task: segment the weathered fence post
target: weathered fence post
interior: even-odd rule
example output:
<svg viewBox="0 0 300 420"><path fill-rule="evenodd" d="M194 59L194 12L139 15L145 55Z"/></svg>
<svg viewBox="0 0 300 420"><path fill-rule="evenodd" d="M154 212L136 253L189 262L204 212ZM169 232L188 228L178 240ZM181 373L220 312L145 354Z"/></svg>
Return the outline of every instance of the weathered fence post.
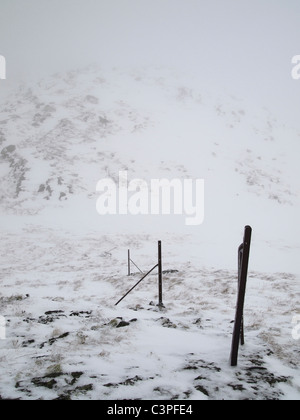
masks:
<svg viewBox="0 0 300 420"><path fill-rule="evenodd" d="M130 255L130 250L128 250L128 276L132 275L131 274L131 270L130 261L131 260Z"/></svg>
<svg viewBox="0 0 300 420"><path fill-rule="evenodd" d="M241 272L242 268L243 254L244 244L243 244L239 247L238 252L238 288L239 290L241 279ZM243 346L245 344L244 331L244 317L242 314L241 327L240 344Z"/></svg>
<svg viewBox="0 0 300 420"><path fill-rule="evenodd" d="M163 305L162 286L162 275L163 277L162 270L162 244L160 240L158 243L158 291L159 299L158 306L162 307Z"/></svg>
<svg viewBox="0 0 300 420"><path fill-rule="evenodd" d="M239 345L240 339L243 346L244 342L244 324L243 317L245 297L247 280L249 260L252 231L252 229L249 225L245 227L244 239L243 244L239 247L238 254L239 270L237 307L236 308L236 312L233 335L232 339L231 356L231 367L237 366Z"/></svg>

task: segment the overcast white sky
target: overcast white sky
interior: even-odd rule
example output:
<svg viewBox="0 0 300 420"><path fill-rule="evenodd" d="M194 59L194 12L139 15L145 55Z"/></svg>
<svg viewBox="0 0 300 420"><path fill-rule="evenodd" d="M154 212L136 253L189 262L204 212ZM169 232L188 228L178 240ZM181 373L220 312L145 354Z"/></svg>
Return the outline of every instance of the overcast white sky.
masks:
<svg viewBox="0 0 300 420"><path fill-rule="evenodd" d="M223 88L241 97L250 98L257 106L270 105L295 122L299 121L300 99L300 82L291 78L291 58L300 53L300 0L19 0L0 0L0 54L5 56L7 63L7 81L0 81L0 96L8 86L18 84L20 80L40 79L50 74L84 66L91 63L135 67L157 65L191 72L198 75L204 85Z"/></svg>

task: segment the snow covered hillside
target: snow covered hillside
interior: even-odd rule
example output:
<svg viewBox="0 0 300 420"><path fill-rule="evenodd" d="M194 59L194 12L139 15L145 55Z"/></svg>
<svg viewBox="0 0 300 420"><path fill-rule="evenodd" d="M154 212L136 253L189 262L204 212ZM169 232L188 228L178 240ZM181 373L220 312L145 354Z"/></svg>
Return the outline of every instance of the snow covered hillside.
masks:
<svg viewBox="0 0 300 420"><path fill-rule="evenodd" d="M0 340L0 397L5 398L34 399L97 399L283 399L300 397L299 363L300 357L299 341L292 337L293 317L300 314L299 224L297 220L300 188L298 162L300 129L288 126L264 108L256 108L233 96L209 91L194 78L160 69L134 70L90 68L59 75L31 86L22 86L0 109L0 162L1 264L0 315L6 320L6 339ZM185 226L185 216L99 216L96 211L96 183L103 178L117 179L120 171L127 171L129 179L205 179L205 220L202 226ZM245 310L246 346L241 349L238 369L228 367L237 287L237 249L243 239L243 228L248 223L254 230ZM139 275L127 276L127 250L131 249L133 259L146 272L157 263L157 240L162 240L164 269L171 271L164 276L164 309L157 309L157 277L154 273L116 308L114 303L139 279Z"/></svg>

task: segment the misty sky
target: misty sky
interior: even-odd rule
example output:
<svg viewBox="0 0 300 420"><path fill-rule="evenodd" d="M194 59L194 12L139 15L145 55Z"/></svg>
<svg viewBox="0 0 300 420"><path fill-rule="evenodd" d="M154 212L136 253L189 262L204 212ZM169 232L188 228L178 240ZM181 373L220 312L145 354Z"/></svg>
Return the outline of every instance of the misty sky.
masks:
<svg viewBox="0 0 300 420"><path fill-rule="evenodd" d="M203 85L217 89L224 89L228 92L251 100L257 108L266 104L297 123L300 109L300 82L291 78L291 58L300 54L300 0L17 0L0 0L0 54L6 57L7 65L7 81L0 81L0 97L11 86L17 85L21 81L38 80L54 73L86 66L91 63L100 63L106 66L139 67L161 66L197 74Z"/></svg>

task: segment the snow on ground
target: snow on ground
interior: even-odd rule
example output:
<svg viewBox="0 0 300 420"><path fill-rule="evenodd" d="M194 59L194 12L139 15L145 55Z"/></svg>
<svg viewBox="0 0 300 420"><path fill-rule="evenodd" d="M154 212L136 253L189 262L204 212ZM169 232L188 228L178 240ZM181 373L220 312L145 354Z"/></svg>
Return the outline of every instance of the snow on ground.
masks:
<svg viewBox="0 0 300 420"><path fill-rule="evenodd" d="M157 275L153 274L115 308L116 301L140 278L139 274L127 277L126 250L130 247L138 265L146 271L156 264L156 243L153 237L104 236L100 237L90 234L83 238L67 232L48 231L46 236L42 228L31 231L4 235L1 259L6 263L2 268L0 309L7 322L7 339L0 342L0 355L1 369L0 394L2 398L35 399L69 398L74 399L273 399L300 398L299 361L300 356L299 343L292 338L292 314L299 312L299 277L285 273L270 274L251 271L249 277L245 312L246 346L241 348L238 367L230 368L229 361L237 283L235 271L207 268L195 261L177 262L172 253L185 238L164 237L164 270L177 270L164 275L164 309L157 308Z"/></svg>
<svg viewBox="0 0 300 420"><path fill-rule="evenodd" d="M253 112L239 99L208 93L197 81L162 70L128 71L89 69L55 77L31 87L24 86L1 108L0 129L0 211L1 215L0 282L0 316L6 320L6 339L0 339L0 397L7 399L300 399L300 347L293 331L299 332L292 320L300 314L299 227L299 180L298 157L299 129L287 127L262 107ZM117 179L119 171L128 171L128 179L205 179L205 222L197 227L185 227L184 216L144 216L100 217L96 211L96 183L104 177ZM252 225L253 235L245 309L246 345L241 347L238 368L230 368L229 360L237 291L237 249L243 239L243 229L246 224ZM131 249L133 261L147 273L157 262L157 240L163 245L164 283L164 309L157 308L157 273L153 273L116 307L115 303L140 279L139 273L127 277L127 250Z"/></svg>

